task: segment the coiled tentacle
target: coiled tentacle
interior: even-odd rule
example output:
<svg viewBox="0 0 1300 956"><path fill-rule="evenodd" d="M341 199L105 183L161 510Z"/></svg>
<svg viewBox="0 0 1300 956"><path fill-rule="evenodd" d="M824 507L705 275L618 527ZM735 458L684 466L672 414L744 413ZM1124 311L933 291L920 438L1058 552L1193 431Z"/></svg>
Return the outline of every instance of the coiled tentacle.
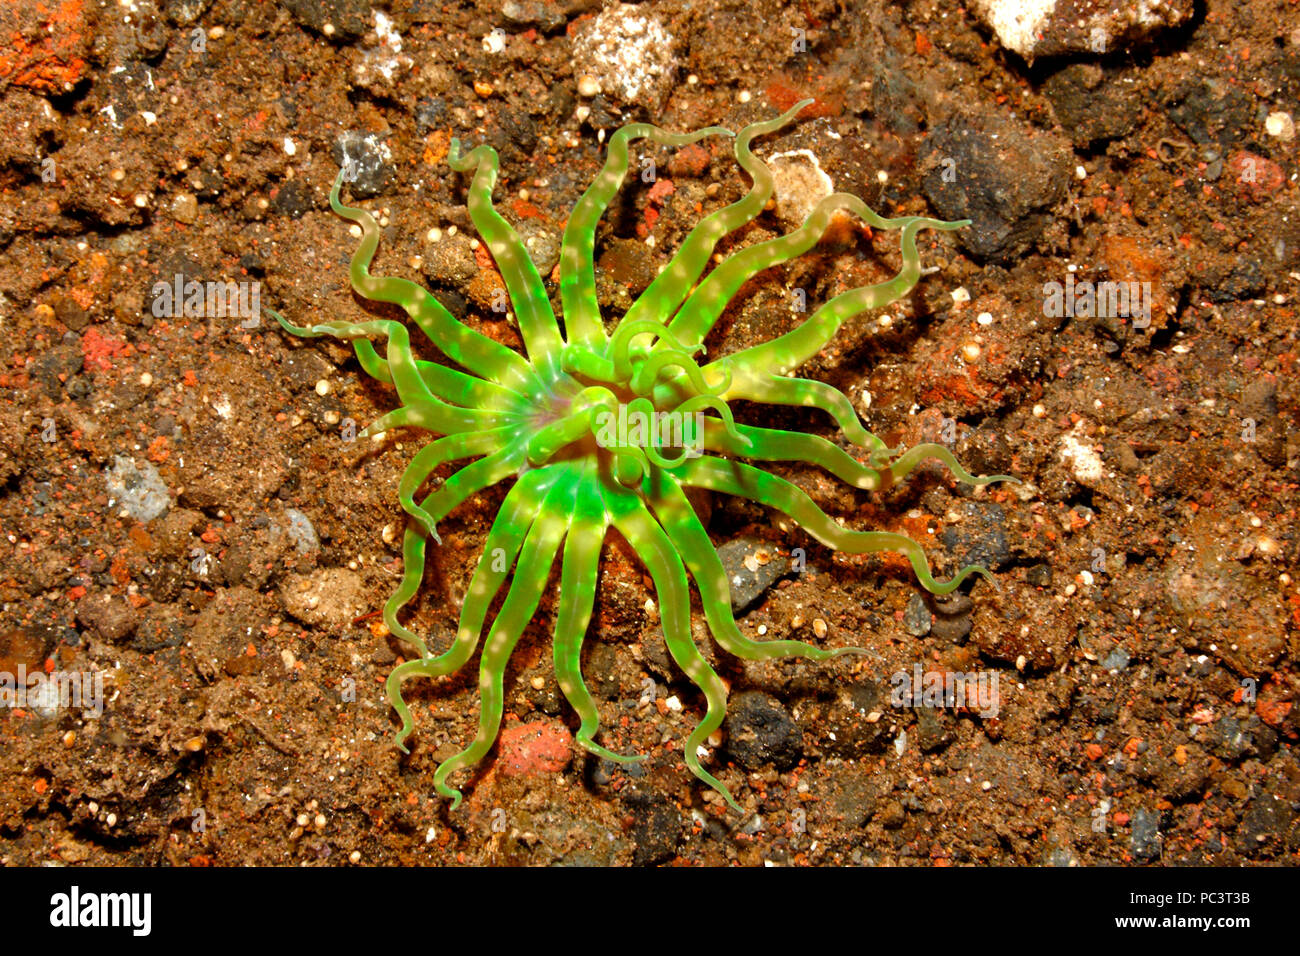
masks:
<svg viewBox="0 0 1300 956"><path fill-rule="evenodd" d="M696 345L689 348L685 347L660 323L650 319L628 320L626 316L611 337L609 348L614 380L625 381L632 377L634 360L633 339L638 336L663 339L674 351L683 353L689 356L704 349L703 345Z"/></svg>

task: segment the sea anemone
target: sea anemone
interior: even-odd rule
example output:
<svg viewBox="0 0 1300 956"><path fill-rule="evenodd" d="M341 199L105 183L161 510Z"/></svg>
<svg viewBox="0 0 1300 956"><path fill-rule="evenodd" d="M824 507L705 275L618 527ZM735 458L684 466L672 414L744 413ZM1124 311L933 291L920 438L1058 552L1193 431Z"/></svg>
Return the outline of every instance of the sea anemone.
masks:
<svg viewBox="0 0 1300 956"><path fill-rule="evenodd" d="M581 720L576 739L587 751L617 762L636 760L597 744L598 710L580 671L581 648L592 614L603 542L611 527L625 538L653 578L666 649L704 696L706 712L682 748L686 766L739 810L729 791L700 764L700 747L725 719L727 688L692 640L689 578L694 580L711 635L726 651L748 660L793 656L822 660L856 648L826 649L795 640L754 641L741 634L733 615L723 564L686 492L693 488L744 497L781 511L826 546L852 553L895 551L908 557L923 588L946 594L983 567L967 566L943 583L933 578L921 546L900 533L849 530L832 520L797 486L741 459L811 463L864 491L877 491L905 477L922 459L939 459L961 481L983 485L1003 476L974 478L939 444L924 444L900 454L864 428L847 397L829 384L790 375L824 346L847 319L907 295L922 275L916 236L923 229L952 230L967 224L920 217L881 218L853 194L826 195L794 232L738 250L704 275L720 240L760 215L774 190L772 173L750 150L751 140L787 125L810 100L734 134L717 126L677 135L640 122L613 133L604 166L567 219L558 264L560 320L529 252L491 200L498 171L497 153L484 144L466 153L452 139L448 163L456 171L471 172L468 212L501 274L525 349L522 354L462 324L423 287L407 279L369 274L380 231L370 213L340 203L341 172L329 196L334 211L363 229L350 269L352 287L365 298L398 305L452 365L416 359L405 323L393 320L331 321L300 328L271 312L293 334L349 339L365 372L395 388L402 405L366 428L362 436L410 426L442 436L417 452L399 483L398 498L410 518L404 539L403 581L383 609L385 623L417 656L392 670L386 692L402 723L395 740L403 750L414 724L401 690L407 679L449 676L464 666L479 646L494 599L507 588L481 651L479 730L472 743L437 767L433 785L456 806L462 797L447 778L483 759L496 739L503 711L503 675L513 648L535 613L557 555L562 562L553 643L557 683ZM608 322L597 302L593 256L597 223L624 180L634 139L678 148L712 135L734 136L734 156L753 181L745 197L705 217L691 230L672 259L621 318ZM841 210L877 229L901 232L902 267L890 280L837 294L785 335L700 365L705 340L728 304L750 278L812 249ZM471 495L508 479L513 482L490 529L462 606L456 637L442 654L401 623L398 613L420 590L429 543L440 543L436 524ZM832 417L842 437L865 461L824 437L736 423L728 403L738 399L820 409ZM421 498L420 492L440 465L474 459ZM370 339L385 341L382 358Z"/></svg>

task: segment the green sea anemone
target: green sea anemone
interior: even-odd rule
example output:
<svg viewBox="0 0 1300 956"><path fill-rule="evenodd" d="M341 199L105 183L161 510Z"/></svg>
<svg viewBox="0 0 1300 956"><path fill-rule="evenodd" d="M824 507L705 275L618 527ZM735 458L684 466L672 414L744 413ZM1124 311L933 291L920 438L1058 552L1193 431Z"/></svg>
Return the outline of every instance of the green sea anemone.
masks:
<svg viewBox="0 0 1300 956"><path fill-rule="evenodd" d="M742 635L733 616L723 564L685 491L697 488L750 499L783 512L824 545L850 553L897 551L908 557L923 588L948 594L980 566L967 566L945 583L933 578L921 546L902 534L848 530L829 517L797 486L745 461L791 461L818 465L856 488L874 492L902 479L923 459L938 459L961 481L983 485L1002 477L974 478L941 445L925 444L901 454L864 429L846 396L828 384L790 375L824 346L846 319L902 298L922 276L916 236L923 229L952 230L967 224L920 217L881 218L854 195L836 193L821 199L798 230L735 252L703 276L719 241L761 214L774 189L772 173L749 149L752 139L786 126L809 101L801 102L779 117L732 133L717 126L679 135L637 122L612 134L604 166L569 216L558 261L561 322L524 243L491 203L499 158L486 144L464 153L453 139L448 162L456 171L471 172L468 212L501 273L524 345L523 355L464 325L416 282L369 274L380 231L370 213L340 203L341 173L330 194L331 208L363 229L349 272L354 290L372 300L397 304L455 367L415 358L406 324L394 320L332 321L301 328L272 313L293 334L349 339L365 372L395 387L402 405L366 428L362 436L410 426L442 436L419 450L399 483L398 498L411 519L404 538L403 581L384 607L384 622L418 654L391 672L386 692L402 723L395 740L402 749L414 725L401 688L409 678L437 678L462 669L479 646L494 598L508 588L481 651L479 730L469 746L437 767L434 787L457 806L462 795L447 778L483 759L496 739L503 711L503 675L512 650L535 612L557 555L562 566L553 642L557 683L581 720L576 741L593 754L621 763L641 758L613 753L595 741L599 712L580 671L581 646L591 618L603 541L611 527L625 538L653 577L666 647L678 666L702 692L707 710L682 748L686 766L738 809L729 791L700 763L699 748L724 720L727 689L691 639L689 575L698 590L711 635L725 650L749 660L796 656L819 661L856 648L825 649L794 640L754 641ZM701 219L663 270L620 319L607 323L598 305L593 260L596 226L629 169L629 143L640 138L676 148L713 135L734 136L734 156L753 181L745 197ZM796 328L777 338L700 365L706 337L738 290L759 272L798 257L816 244L840 210L875 228L901 231L902 267L889 281L844 292L824 303ZM470 583L452 645L439 655L399 620L399 612L417 594L438 522L474 493L512 478ZM843 439L864 461L823 437L736 423L728 404L735 399L817 408L832 416ZM422 497L420 493L440 464L475 459ZM382 358L370 339L385 341Z"/></svg>

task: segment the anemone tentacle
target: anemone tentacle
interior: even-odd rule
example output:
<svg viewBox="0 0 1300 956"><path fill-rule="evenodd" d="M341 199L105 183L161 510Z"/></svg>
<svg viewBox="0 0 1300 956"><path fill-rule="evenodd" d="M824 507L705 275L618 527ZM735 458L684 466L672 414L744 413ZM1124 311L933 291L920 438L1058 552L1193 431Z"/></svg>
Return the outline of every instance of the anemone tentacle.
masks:
<svg viewBox="0 0 1300 956"><path fill-rule="evenodd" d="M951 450L937 443L925 443L914 447L902 455L888 467L888 471L891 481L900 481L923 461L932 459L940 461L957 480L968 484L983 485L998 482L1020 483L1018 479L1007 475L975 476L966 471L959 463Z"/></svg>
<svg viewBox="0 0 1300 956"><path fill-rule="evenodd" d="M916 235L922 227L945 231L965 226L969 221L951 222L913 217L907 220L882 220L889 224L903 223L902 236L903 265L895 276L884 282L851 290L834 297L819 308L804 322L789 332L773 340L742 350L727 357L727 366L739 375L761 370L775 370L778 375L793 370L811 358L827 344L845 320L864 311L895 301L908 293L921 276L920 260L916 245Z"/></svg>
<svg viewBox="0 0 1300 956"><path fill-rule="evenodd" d="M682 341L703 341L726 307L743 285L763 270L794 259L811 249L829 228L836 210L848 209L867 219L882 222L858 197L843 193L835 193L820 200L798 228L791 232L746 248L734 254L710 273L691 294L668 324L673 333Z"/></svg>
<svg viewBox="0 0 1300 956"><path fill-rule="evenodd" d="M479 378L437 363L423 360L415 360L420 375L431 392L449 403L470 407L512 409L519 404L523 396L494 382ZM353 339L354 350L363 369L372 377L386 384L393 384L393 376L386 360L380 357L369 339Z"/></svg>
<svg viewBox="0 0 1300 956"><path fill-rule="evenodd" d="M768 374L760 376L733 377L732 383L721 397L725 400L741 399L789 406L818 408L832 417L843 434L852 443L866 449L882 452L888 451L886 444L863 426L848 397L834 387L820 381Z"/></svg>
<svg viewBox="0 0 1300 956"><path fill-rule="evenodd" d="M746 126L735 136L734 153L738 163L751 177L752 186L743 198L703 218L684 239L669 268L661 271L623 317L622 325L633 324L646 318L661 323L678 308L701 276L720 240L758 216L773 193L774 180L770 169L750 151L749 144L754 138L774 132L789 124L799 112L814 101L805 98L775 119Z"/></svg>
<svg viewBox="0 0 1300 956"><path fill-rule="evenodd" d="M461 800L461 792L447 785L446 779L459 769L477 764L489 750L499 730L504 705L503 676L510 654L537 608L558 549L572 513L574 480L581 474L567 466L554 466L552 483L520 550L510 589L489 631L481 657L479 689L480 703L479 729L474 739L466 748L441 763L434 775L435 790L452 799L453 811Z"/></svg>
<svg viewBox="0 0 1300 956"><path fill-rule="evenodd" d="M372 215L365 210L344 206L339 199L345 170L341 170L330 192L330 206L336 214L362 227L362 239L351 260L350 277L354 289L367 298L396 304L402 307L432 343L452 360L482 378L487 378L506 386L538 397L541 393L536 373L522 357L507 347L477 332L455 319L438 300L416 283L396 277L373 277L368 269L378 246L380 229Z"/></svg>
<svg viewBox="0 0 1300 956"><path fill-rule="evenodd" d="M451 139L448 164L456 171L474 171L468 198L469 215L478 231L482 235L506 285L529 361L544 379L554 381L559 371L559 355L562 343L559 327L537 269L515 230L494 207L492 200L499 165L496 151L486 144L477 146L462 157L459 139Z"/></svg>
<svg viewBox="0 0 1300 956"><path fill-rule="evenodd" d="M438 677L453 673L466 663L476 647L490 606L516 559L546 495L561 476L557 470L530 472L514 485L492 525L463 603L456 636L448 650L437 656L430 655L424 641L396 622L395 594L385 609L385 618L390 630L420 649L421 657L398 666L389 676L386 686L389 700L403 723L394 741L405 752L404 741L414 727L410 712L401 695L401 683L413 676ZM423 549L416 562L423 571Z"/></svg>
<svg viewBox="0 0 1300 956"><path fill-rule="evenodd" d="M727 692L721 680L694 644L690 627L690 601L685 569L670 540L639 497L614 487L601 489L614 526L633 548L650 573L656 589L665 643L676 664L700 690L706 701L706 714L689 736L683 747L684 762L694 775L718 791L737 812L743 812L728 789L702 766L698 752L711 734L720 727L725 716Z"/></svg>
<svg viewBox="0 0 1300 956"><path fill-rule="evenodd" d="M427 496L418 506L420 512L426 516L417 526L406 530L403 541L403 576L398 588L384 605L383 618L390 632L419 649L421 656L428 656L424 640L400 623L397 614L418 592L424 571L427 528L433 526L469 496L516 472L525 454L524 443L517 439L511 444L503 447L456 472L436 491Z"/></svg>
<svg viewBox="0 0 1300 956"><path fill-rule="evenodd" d="M666 368L673 367L680 369L694 395L717 395L723 393L730 384L731 377L724 368L719 385L710 385L706 380L705 374L686 351L668 349L650 353L631 376L630 387L638 395L645 396L651 393L660 375Z"/></svg>
<svg viewBox="0 0 1300 956"><path fill-rule="evenodd" d="M595 235L597 224L624 180L629 164L629 144L631 140L645 138L664 146L685 146L711 135L735 135L722 127L710 127L686 134L669 133L649 124L637 123L623 126L610 137L606 161L592 183L571 212L562 239L560 290L567 341L602 346L608 343L595 292L594 257Z"/></svg>
<svg viewBox="0 0 1300 956"><path fill-rule="evenodd" d="M933 579L923 548L905 535L889 532L861 532L844 528L823 512L803 490L789 482L743 463L704 456L684 462L678 472L682 484L743 497L773 507L789 516L817 540L828 547L849 553L896 551L908 558L920 583L932 594L950 594L972 573L993 581L987 570L977 565L966 566L945 583Z"/></svg>
<svg viewBox="0 0 1300 956"><path fill-rule="evenodd" d="M735 425L735 434L720 426L716 421L705 420L704 446L706 450L725 452L753 459L772 461L801 461L817 465L847 483L863 490L873 491L882 487L882 477L878 471L859 462L833 443L819 436L744 425Z"/></svg>
<svg viewBox="0 0 1300 956"><path fill-rule="evenodd" d="M575 492L572 523L564 544L560 590L564 598L560 603L555 622L553 651L555 674L560 689L581 720L575 739L589 753L619 763L631 763L645 759L644 755L620 755L596 743L594 737L599 725L598 709L581 673L581 648L592 614L598 575L600 551L608 526L608 517L598 484L599 476L596 467L591 467L584 474Z"/></svg>
<svg viewBox="0 0 1300 956"><path fill-rule="evenodd" d="M439 545L441 540L437 533L433 516L415 501L415 495L420 487L438 467L446 462L477 455L487 455L500 450L508 440L512 428L498 428L487 431L469 432L444 437L427 445L416 454L404 473L399 484L398 497L403 509L414 518Z"/></svg>
<svg viewBox="0 0 1300 956"><path fill-rule="evenodd" d="M754 641L741 633L733 615L725 569L704 528L678 483L668 476L659 475L652 500L656 516L674 546L682 556L700 594L710 632L719 645L733 655L751 660L763 660L794 656L819 661L849 653L867 653L862 649L852 647L825 649L797 640Z"/></svg>
<svg viewBox="0 0 1300 956"><path fill-rule="evenodd" d="M633 340L638 336L663 339L673 350L690 355L697 351L703 351L704 346L698 345L688 348L678 341L662 323L652 319L632 319L625 315L610 338L609 355L612 361L611 374L616 380L630 380L634 370L634 351Z"/></svg>

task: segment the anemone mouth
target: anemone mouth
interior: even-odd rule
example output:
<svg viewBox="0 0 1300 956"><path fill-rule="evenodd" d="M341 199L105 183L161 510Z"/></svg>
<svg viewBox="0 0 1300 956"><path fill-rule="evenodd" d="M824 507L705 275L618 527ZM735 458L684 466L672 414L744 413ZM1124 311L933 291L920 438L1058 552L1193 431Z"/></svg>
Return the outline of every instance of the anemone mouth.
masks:
<svg viewBox="0 0 1300 956"><path fill-rule="evenodd" d="M515 313L524 347L523 355L457 321L428 291L410 280L369 274L381 231L371 214L341 203L342 172L329 195L332 210L363 228L350 270L353 289L370 300L398 304L449 364L416 360L406 324L391 320L325 322L303 329L272 313L293 334L351 340L364 371L396 388L401 405L362 432L371 436L390 427L418 427L442 436L420 449L401 478L398 497L411 520L403 538L403 579L383 609L385 625L418 655L391 671L386 693L402 724L395 741L400 748L415 726L401 689L407 679L443 677L465 667L481 643L479 729L472 743L436 769L434 788L457 804L461 796L446 780L483 759L495 739L503 714L503 674L512 649L536 611L555 561L561 561L561 594L554 621L555 674L561 690L582 720L575 740L589 752L617 761L633 760L594 743L600 714L580 672L580 651L592 614L602 543L612 529L628 541L653 578L666 647L706 700L706 712L681 749L687 768L739 810L727 788L703 767L700 753L725 716L727 689L693 641L690 617L693 579L712 636L726 651L751 660L797 656L819 661L858 649L820 647L794 640L755 641L742 634L733 616L726 570L687 494L696 488L746 498L781 512L823 545L852 553L898 551L908 558L923 588L946 594L983 568L969 565L942 583L933 577L921 545L898 533L850 530L828 517L800 487L743 460L800 462L821 468L856 488L873 491L902 480L924 458L938 459L961 481L983 484L1002 478L974 478L943 445L921 445L902 455L865 429L847 396L828 384L787 374L821 350L847 318L904 296L922 276L916 238L922 229L949 230L964 225L919 217L882 219L855 196L837 193L820 200L798 230L736 251L707 272L719 240L759 216L774 190L772 173L749 149L751 140L789 124L810 99L771 120L732 133L718 127L675 135L642 123L614 132L600 173L569 215L560 252L559 283L564 332L526 247L492 203L497 154L484 144L465 154L453 139L448 164L470 174L468 213L498 267ZM601 317L594 279L595 227L626 176L632 139L681 147L712 135L733 136L735 159L754 181L743 198L704 217L611 332ZM890 280L835 295L789 333L704 364L704 341L740 288L761 271L797 258L817 243L843 211L876 228L901 231L902 269ZM475 493L512 478L462 602L455 641L438 655L398 617L422 586L428 542L440 543L436 524ZM740 400L819 409L833 419L842 441L865 455L865 463L825 437L735 423L728 403ZM435 484L436 469L464 458L473 460ZM506 594L489 625L488 616L503 588ZM387 340L382 357L370 338Z"/></svg>
<svg viewBox="0 0 1300 956"><path fill-rule="evenodd" d="M552 461L587 454L600 459L608 472L623 486L637 489L650 474L652 467L672 470L705 453L706 422L704 408L719 410L723 417L721 425L737 442L748 443L737 430L726 404L714 395L693 396L668 408L657 407L651 399L635 394L628 385L617 389L599 385L588 385L577 394L563 413L550 415L545 421L537 421L527 444L527 464L538 468Z"/></svg>

